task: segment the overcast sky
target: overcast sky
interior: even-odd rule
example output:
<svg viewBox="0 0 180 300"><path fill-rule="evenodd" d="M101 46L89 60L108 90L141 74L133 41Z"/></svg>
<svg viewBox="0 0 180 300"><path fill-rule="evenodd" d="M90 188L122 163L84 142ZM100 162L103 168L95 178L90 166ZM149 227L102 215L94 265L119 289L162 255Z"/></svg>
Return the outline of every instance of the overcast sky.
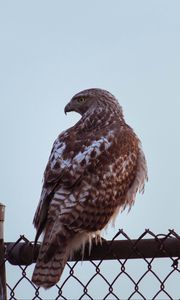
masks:
<svg viewBox="0 0 180 300"><path fill-rule="evenodd" d="M126 120L140 137L147 160L149 172L149 179L143 196L138 195L136 202L129 214L125 212L117 218L115 231L110 229L105 237L110 239L119 228L123 228L131 237L136 238L148 227L156 233L166 233L169 228L173 228L180 233L179 211L180 129L180 7L180 1L153 0L149 1L139 0L124 1L118 0L108 1L104 0L48 1L44 0L34 1L0 1L0 90L1 112L0 122L1 138L1 153L0 160L1 170L0 179L1 185L0 202L6 204L5 241L15 241L21 234L25 234L29 240L33 240L35 231L32 225L32 220L39 198L43 173L54 140L61 131L75 124L79 117L75 112L64 116L64 107L72 96L80 90L92 87L97 87L106 89L116 96L123 108Z"/></svg>

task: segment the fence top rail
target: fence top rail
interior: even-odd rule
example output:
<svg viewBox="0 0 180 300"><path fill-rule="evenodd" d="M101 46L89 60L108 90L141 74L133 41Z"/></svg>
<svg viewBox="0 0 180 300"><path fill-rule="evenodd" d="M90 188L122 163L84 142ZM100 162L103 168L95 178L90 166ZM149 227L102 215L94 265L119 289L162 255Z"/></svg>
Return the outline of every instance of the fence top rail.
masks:
<svg viewBox="0 0 180 300"><path fill-rule="evenodd" d="M90 254L88 244L84 251L83 259L84 261L91 260L102 260L125 259L140 259L167 257L180 257L180 237L169 237L165 237L146 239L142 239L114 240L110 241L102 240L102 243L96 244L94 241ZM37 244L35 249L32 242L26 241L22 242L21 239L19 242L13 243L6 243L6 255L7 259L11 264L16 265L29 265L35 262L37 258L39 252L40 244ZM72 258L69 258L69 261L77 261L82 260L82 254L79 250Z"/></svg>
<svg viewBox="0 0 180 300"><path fill-rule="evenodd" d="M88 244L85 250L83 260L88 261L85 265L83 269L79 269L79 265L78 261L82 261L82 255L81 251L77 252L73 258L69 259L72 263L67 264L64 275L55 287L50 290L46 291L35 286L31 280L32 272L32 268L28 268L29 265L36 261L40 247L40 243L35 247L34 242L30 242L25 236L21 236L15 243L6 243L1 247L2 251L2 264L0 263L1 272L8 261L16 267L13 268L8 266L9 270L17 270L17 280L10 280L6 284L8 292L8 299L15 300L19 299L21 294L24 298L44 300L47 292L47 299L68 299L76 294L76 299L93 299L97 298L102 299L149 299L177 299L180 292L178 283L180 274L179 262L180 260L180 237L174 230L170 230L164 234L156 234L147 229L136 239L131 239L126 232L120 229L111 241L102 240L102 243L96 244L94 241L90 254ZM163 269L161 263L158 258L166 258L163 262ZM26 297L30 290L33 297ZM97 285L102 287L99 289L94 289ZM3 293L1 299L6 299ZM132 261L132 259L138 259L138 261ZM113 260L109 264L107 260Z"/></svg>

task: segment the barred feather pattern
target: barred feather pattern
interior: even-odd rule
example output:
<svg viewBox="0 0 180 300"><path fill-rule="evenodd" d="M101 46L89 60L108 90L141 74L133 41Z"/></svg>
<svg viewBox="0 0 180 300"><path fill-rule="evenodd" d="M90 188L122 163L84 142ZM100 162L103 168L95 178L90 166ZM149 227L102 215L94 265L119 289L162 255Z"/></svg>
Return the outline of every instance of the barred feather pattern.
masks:
<svg viewBox="0 0 180 300"><path fill-rule="evenodd" d="M37 286L48 288L56 284L59 280L69 256L82 246L82 250L84 245L94 237L100 236L101 232L108 224L114 220L120 210L121 211L127 206L131 207L135 200L136 193L143 190L145 181L147 180L147 168L145 156L142 150L140 141L130 126L125 122L121 107L115 97L107 91L99 89L89 89L76 94L66 106L65 111L75 111L81 114L82 116L79 122L58 136L54 143L44 175L44 180L41 198L34 217L34 224L37 230L37 234L36 241L42 232L44 235L39 254L33 275L32 280Z"/></svg>

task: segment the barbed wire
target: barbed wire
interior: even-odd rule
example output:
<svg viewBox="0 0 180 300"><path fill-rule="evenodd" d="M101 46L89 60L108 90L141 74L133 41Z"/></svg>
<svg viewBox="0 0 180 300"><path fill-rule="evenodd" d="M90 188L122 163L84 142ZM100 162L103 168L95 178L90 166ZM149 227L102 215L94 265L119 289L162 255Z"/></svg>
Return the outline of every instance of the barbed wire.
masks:
<svg viewBox="0 0 180 300"><path fill-rule="evenodd" d="M49 290L38 288L32 283L31 278L33 267L32 262L35 262L39 249L37 246L37 252L34 259L32 254L33 248L33 242L30 242L25 236L21 236L15 243L5 243L6 247L6 251L4 259L4 263L6 267L7 281L6 285L9 300L30 299L36 300L55 299L140 299L179 299L180 291L180 284L179 286L180 274L179 262L180 256L180 237L174 230L170 230L165 234L156 234L147 229L135 240L131 239L121 228L111 241L103 240L102 245L93 245L91 255L86 248L83 265L81 262L81 254L77 253L73 259L69 260L59 283Z"/></svg>

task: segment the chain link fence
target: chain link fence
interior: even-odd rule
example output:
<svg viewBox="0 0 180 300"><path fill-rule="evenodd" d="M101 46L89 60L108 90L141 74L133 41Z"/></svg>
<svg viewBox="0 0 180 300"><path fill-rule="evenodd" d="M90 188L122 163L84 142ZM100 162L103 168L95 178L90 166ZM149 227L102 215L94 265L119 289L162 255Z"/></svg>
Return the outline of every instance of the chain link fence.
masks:
<svg viewBox="0 0 180 300"><path fill-rule="evenodd" d="M47 290L37 288L31 281L32 271L34 267L34 263L38 254L38 246L34 260L32 255L33 247L33 243L29 242L23 235L14 243L5 243L5 255L1 264L1 270L4 265L6 268L6 277L7 299L11 300L30 299L37 299L41 300L50 299L147 299L180 299L180 270L179 266L180 246L180 237L174 230L170 230L165 234L155 234L149 230L145 230L141 236L135 240L131 239L123 230L119 230L112 241L103 240L102 244L94 244L90 256L86 248L83 263L81 261L81 254L78 252L72 260L68 262L59 283L51 289Z"/></svg>

